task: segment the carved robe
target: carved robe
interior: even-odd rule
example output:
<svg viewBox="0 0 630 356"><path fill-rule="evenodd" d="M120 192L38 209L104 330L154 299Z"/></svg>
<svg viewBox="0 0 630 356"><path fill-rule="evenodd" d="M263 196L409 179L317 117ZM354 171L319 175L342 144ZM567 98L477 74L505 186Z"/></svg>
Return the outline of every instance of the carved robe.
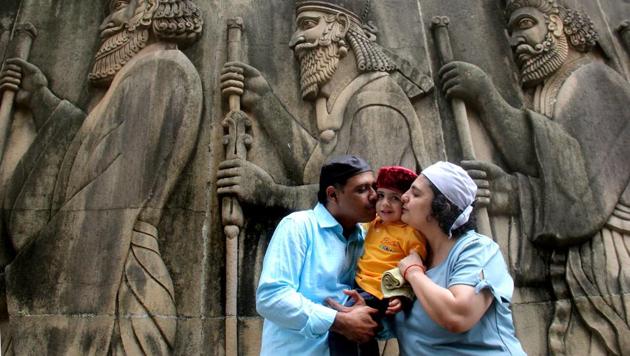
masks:
<svg viewBox="0 0 630 356"><path fill-rule="evenodd" d="M584 341L592 333L586 346L596 353L621 354L630 350L630 216L630 145L628 140L630 136L630 85L615 72L603 64L584 58L568 64L537 88L534 97L534 111L528 111L539 174L538 178L519 175L520 207L523 231L534 243L553 248L557 251L551 271L554 289L559 300L556 306L556 318L550 329L550 351L571 354L584 352ZM518 162L511 162L513 167L518 167ZM568 249L566 256L562 251Z"/></svg>
<svg viewBox="0 0 630 356"><path fill-rule="evenodd" d="M176 313L172 281L159 252L157 228L163 208L195 146L202 106L201 85L197 70L179 50L156 50L138 54L120 70L102 100L87 116L67 101L61 101L39 131L36 140L18 166L8 189L4 204L8 238L18 253L5 270L8 310L10 317L10 339L3 337L4 348L18 355L37 354L168 354L172 348L176 329Z"/></svg>
<svg viewBox="0 0 630 356"><path fill-rule="evenodd" d="M329 157L345 154L354 154L363 157L375 168L387 165L402 165L416 170L429 164L424 144L421 127L411 102L395 81L386 72L373 72L360 75L338 93L333 93L328 100L327 109L329 116L325 127L319 129L331 128L337 131L334 139L328 142L320 140L311 154L304 170L304 182L313 184L318 182L321 167Z"/></svg>

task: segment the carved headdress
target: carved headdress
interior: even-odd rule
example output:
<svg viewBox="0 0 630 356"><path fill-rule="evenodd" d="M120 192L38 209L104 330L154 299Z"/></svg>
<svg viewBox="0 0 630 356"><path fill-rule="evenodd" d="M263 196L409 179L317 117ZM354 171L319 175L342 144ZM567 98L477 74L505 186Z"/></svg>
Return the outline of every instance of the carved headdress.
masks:
<svg viewBox="0 0 630 356"><path fill-rule="evenodd" d="M361 25L367 22L370 11L370 0L298 0L296 3L296 12L298 13L304 11L312 10L339 13L343 13L347 15L356 22Z"/></svg>
<svg viewBox="0 0 630 356"><path fill-rule="evenodd" d="M378 29L369 19L371 8L371 0L296 0L296 14L306 11L317 11L334 14L345 14L350 19L350 24L346 38L356 57L358 70L363 73L367 72L382 71L394 74L398 83L409 97L413 98L422 95L431 91L433 84L429 76L422 74L409 62L386 49L376 43Z"/></svg>
<svg viewBox="0 0 630 356"><path fill-rule="evenodd" d="M564 27L564 33L569 40L569 43L577 50L583 52L588 52L595 46L599 38L598 34L591 19L585 13L570 9L557 0L507 0L506 9L506 18L509 18L513 12L521 8L530 7L535 8L542 12L547 19L551 15L557 15L562 19Z"/></svg>

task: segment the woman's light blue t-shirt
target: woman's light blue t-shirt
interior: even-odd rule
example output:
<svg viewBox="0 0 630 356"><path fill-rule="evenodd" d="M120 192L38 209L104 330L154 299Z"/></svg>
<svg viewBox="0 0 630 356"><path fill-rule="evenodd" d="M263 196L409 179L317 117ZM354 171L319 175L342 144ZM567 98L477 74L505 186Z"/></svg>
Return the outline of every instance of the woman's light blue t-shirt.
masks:
<svg viewBox="0 0 630 356"><path fill-rule="evenodd" d="M433 354L456 355L526 355L515 335L510 306L514 287L498 245L490 239L471 230L459 238L444 262L426 272L427 277L442 287L448 288L454 285L469 285L474 287L478 293L487 288L493 295L494 301L478 323L469 331L462 333L453 333L441 327L427 315L419 301L415 301L411 312L399 312L396 317L396 329L401 355L428 355Z"/></svg>

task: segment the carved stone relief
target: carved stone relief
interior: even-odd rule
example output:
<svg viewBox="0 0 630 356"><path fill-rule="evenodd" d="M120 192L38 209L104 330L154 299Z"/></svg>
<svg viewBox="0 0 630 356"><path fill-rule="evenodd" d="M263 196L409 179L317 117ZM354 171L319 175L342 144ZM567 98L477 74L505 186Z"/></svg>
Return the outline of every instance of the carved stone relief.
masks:
<svg viewBox="0 0 630 356"><path fill-rule="evenodd" d="M513 174L509 175L499 167L488 162L474 161L465 163L471 174L489 186L489 210L497 214L516 215L519 219L522 233L539 248L552 252L549 271L556 298L555 315L549 330L549 352L556 354L578 354L588 348L593 354L622 354L630 349L627 343L630 331L624 304L628 282L625 270L629 267L626 224L629 145L623 144L630 135L627 123L630 118L623 108L630 98L630 85L618 74L603 64L590 51L597 44L598 36L588 16L552 1L514 0L507 3L507 27L515 59L520 69L521 82L531 95L530 109L513 108L503 100L484 72L472 64L462 62L449 64L442 70L443 90L448 97L461 98L478 110L482 121ZM601 160L603 151L608 158ZM475 92L488 93L482 97ZM533 245L521 244L527 249Z"/></svg>
<svg viewBox="0 0 630 356"><path fill-rule="evenodd" d="M2 202L0 258L0 329L3 354L123 353L176 354L258 354L261 320L255 313L254 294L262 258L276 222L292 210L310 208L315 201L319 168L328 156L350 152L367 158L374 167L398 163L417 170L436 160L462 162L483 186L478 199L487 209L491 234L500 244L517 285L513 310L517 331L528 354L624 354L630 350L627 308L630 216L628 118L630 42L624 4L570 0L568 8L553 0L517 0L502 2L444 2L440 0L337 1L223 0L193 3L189 0L108 0L70 5L50 0L21 0L0 16L0 54L10 51L11 27L31 21L39 32L27 62L9 60L0 76L2 88L15 94L4 154L0 167ZM433 16L449 16L452 54L443 68L437 42L428 34ZM455 115L466 119L475 156L468 155L457 130ZM243 19L242 37L238 42L226 23L237 16ZM464 116L452 113L451 99L461 100ZM388 345L386 355L395 354L395 345ZM50 12L65 20L50 21Z"/></svg>
<svg viewBox="0 0 630 356"><path fill-rule="evenodd" d="M315 133L305 128L302 119L285 108L291 107L275 92L284 88L273 88L265 78L265 74L249 64L241 62L229 62L223 67L221 88L224 96L242 95L242 108L252 119L255 131L250 160L230 159L219 162L217 176L217 191L220 196L235 196L244 204L246 218L249 208L261 206L282 211L312 207L316 200L317 184L320 167L329 156L345 153L354 153L366 158L375 166L400 164L419 169L431 160L423 143L425 138L432 136L432 131L421 127L427 119L419 118L412 102L428 97L434 86L428 73L378 44L376 24L367 21L373 10L369 1L352 2L358 8L348 12L339 11L318 2L298 2L292 36L287 39L287 49L292 50L299 73L296 84L300 91L295 94L302 99L300 105L310 107L312 115L306 118L313 123ZM252 236L240 241L238 247L256 261L261 261L268 239L258 236L261 226L254 217L249 219L249 231L256 229ZM256 146L262 139L274 144L276 156L268 155L259 157ZM248 291L248 295L254 295L257 278L247 274L246 285L239 286L239 292ZM253 299L245 300L241 297L239 304L240 310L253 308ZM268 168L273 159L276 164L282 167L280 174ZM241 271L251 268L244 260L239 267ZM245 37L250 26L245 23ZM364 145L367 140L374 145Z"/></svg>
<svg viewBox="0 0 630 356"><path fill-rule="evenodd" d="M630 20L624 20L619 26L617 30L621 39L623 44L628 52L630 52Z"/></svg>
<svg viewBox="0 0 630 356"><path fill-rule="evenodd" d="M201 82L195 68L176 46L191 44L200 36L203 23L199 9L190 1L141 1L108 1L108 14L101 26L101 41L89 78L93 85L103 89L95 93L94 105L87 114L68 101L58 98L49 88L47 78L38 67L22 58L11 58L6 61L1 84L6 93L15 92L15 105L31 110L38 134L13 171L12 177L3 189L3 246L11 257L3 271L9 322L2 339L4 354L171 354L174 348L177 322L173 282L161 256L158 240L158 228L164 207L195 147L201 115Z"/></svg>
<svg viewBox="0 0 630 356"><path fill-rule="evenodd" d="M224 95L243 94L243 104L258 120L263 129L277 145L282 164L289 171L295 173L299 186L277 184L272 176L256 165L239 159L225 161L219 164L218 194L233 194L249 204L275 206L290 209L308 208L315 203L316 185L321 165L331 155L346 153L360 154L375 166L398 164L418 168L427 163L421 128L407 94L418 96L431 89L430 79L425 75L410 73L402 77L409 93L405 93L389 74L403 68L414 70L406 63L400 66L378 45L371 40L375 34L366 29L364 19L321 6L309 6L308 1L303 5L298 4L295 31L289 44L299 62L301 96L314 106L318 133L316 138L299 125L299 121L289 113L260 72L247 64L235 62L229 63L224 67L222 88ZM388 141L378 134L385 131L390 133ZM369 139L373 147L365 147L364 142ZM386 116L390 120L380 120Z"/></svg>

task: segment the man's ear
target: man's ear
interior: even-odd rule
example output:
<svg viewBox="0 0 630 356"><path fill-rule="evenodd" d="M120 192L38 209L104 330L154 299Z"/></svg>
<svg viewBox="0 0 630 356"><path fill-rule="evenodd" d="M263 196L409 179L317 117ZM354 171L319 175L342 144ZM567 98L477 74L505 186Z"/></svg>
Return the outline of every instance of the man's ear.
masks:
<svg viewBox="0 0 630 356"><path fill-rule="evenodd" d="M337 191L335 187L333 186L328 186L326 189L327 202L328 201L334 201L336 204L337 200Z"/></svg>
<svg viewBox="0 0 630 356"><path fill-rule="evenodd" d="M549 18L550 18L550 22L548 26L549 30L552 31L552 32L555 37L560 37L558 36L564 35L563 30L564 27L562 19L557 15L550 15Z"/></svg>

